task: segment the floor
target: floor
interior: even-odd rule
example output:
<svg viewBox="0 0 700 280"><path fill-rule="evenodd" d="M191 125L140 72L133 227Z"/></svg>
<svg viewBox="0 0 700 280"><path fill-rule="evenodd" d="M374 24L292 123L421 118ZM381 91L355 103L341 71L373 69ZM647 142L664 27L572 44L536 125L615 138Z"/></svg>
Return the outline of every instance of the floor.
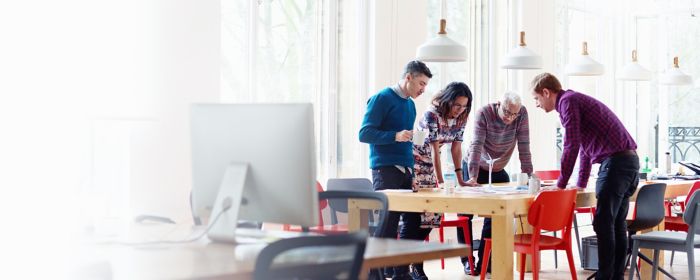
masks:
<svg viewBox="0 0 700 280"><path fill-rule="evenodd" d="M479 277L467 276L464 274L462 265L459 258L450 258L445 260L445 269L441 270L440 260L427 261L424 266L427 276L432 280L445 279L479 279ZM559 268L555 270L554 263L554 259L552 251L547 251L542 254L542 267L540 273L540 279L571 279L571 277L566 259L566 254L562 251L558 251L558 260ZM676 253L673 267L669 266L671 254L667 252L665 255L665 263L664 268L667 270L679 280L688 279L688 268L687 259L685 253ZM594 235L593 229L590 225L590 219L585 215L578 215L579 225L589 225L580 228L580 233L581 237ZM593 272L584 270L580 266L580 261L575 244L573 250L577 271L577 279L586 279ZM452 228L445 231L446 237L446 242L456 242L456 229ZM696 274L696 278L700 279L700 250L696 250L696 262L695 266ZM474 222L475 234L476 238L479 238L481 225L483 219L476 218ZM431 242L439 242L438 231L434 230L431 234L430 238ZM525 273L525 279L532 279L532 273ZM518 277L519 272L515 271L513 276ZM575 239L572 232L572 240Z"/></svg>

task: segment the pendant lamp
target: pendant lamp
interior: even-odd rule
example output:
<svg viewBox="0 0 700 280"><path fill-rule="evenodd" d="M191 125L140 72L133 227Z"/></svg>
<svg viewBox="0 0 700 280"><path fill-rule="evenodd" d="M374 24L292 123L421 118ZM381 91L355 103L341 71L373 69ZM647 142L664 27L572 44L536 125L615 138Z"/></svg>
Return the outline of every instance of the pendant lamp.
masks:
<svg viewBox="0 0 700 280"><path fill-rule="evenodd" d="M520 32L520 42L519 46L511 50L505 57L502 64L501 63L501 68L506 69L542 69L542 58L530 49L526 47L525 38L525 32Z"/></svg>
<svg viewBox="0 0 700 280"><path fill-rule="evenodd" d="M596 76L604 74L604 69L603 65L599 63L590 57L587 50L587 42L584 41L582 55L574 59L572 63L568 64L565 69L566 74L572 76Z"/></svg>
<svg viewBox="0 0 700 280"><path fill-rule="evenodd" d="M674 57L674 63L673 67L666 71L660 78L660 84L671 85L687 85L692 83L692 77L682 72L679 67L679 62L678 57Z"/></svg>
<svg viewBox="0 0 700 280"><path fill-rule="evenodd" d="M617 76L617 80L636 81L649 81L652 77L652 73L637 62L637 51L633 49L632 54L632 62L627 64L623 68L618 71Z"/></svg>
<svg viewBox="0 0 700 280"><path fill-rule="evenodd" d="M440 30L437 37L432 38L418 48L416 54L416 59L425 62L455 62L466 61L467 53L466 47L449 38L446 31L446 19L440 19Z"/></svg>

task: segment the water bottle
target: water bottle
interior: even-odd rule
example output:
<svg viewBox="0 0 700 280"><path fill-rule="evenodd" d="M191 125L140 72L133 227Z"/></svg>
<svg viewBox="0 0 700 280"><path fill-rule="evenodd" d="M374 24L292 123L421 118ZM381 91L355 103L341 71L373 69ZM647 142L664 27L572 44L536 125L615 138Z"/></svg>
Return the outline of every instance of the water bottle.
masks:
<svg viewBox="0 0 700 280"><path fill-rule="evenodd" d="M445 193L449 194L450 193L454 192L454 190L456 186L456 174L452 171L448 171L443 174L443 177L444 181L443 185Z"/></svg>
<svg viewBox="0 0 700 280"><path fill-rule="evenodd" d="M533 194L537 194L540 188L540 181L538 177L534 174L533 173L529 180L528 185L529 193L535 195Z"/></svg>
<svg viewBox="0 0 700 280"><path fill-rule="evenodd" d="M671 174L672 170L672 164L670 152L666 152L665 154L666 162L666 175L673 175Z"/></svg>

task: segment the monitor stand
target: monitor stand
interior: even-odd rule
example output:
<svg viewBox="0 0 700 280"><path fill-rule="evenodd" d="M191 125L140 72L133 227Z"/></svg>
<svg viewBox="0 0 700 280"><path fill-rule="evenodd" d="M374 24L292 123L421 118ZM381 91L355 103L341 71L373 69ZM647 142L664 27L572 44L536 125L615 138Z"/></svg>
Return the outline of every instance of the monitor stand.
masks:
<svg viewBox="0 0 700 280"><path fill-rule="evenodd" d="M246 203L243 199L243 191L248 173L248 163L231 163L227 167L212 211L209 220L211 227L207 235L210 240L218 242L244 244L257 243L269 243L284 238L296 237L309 234L295 232L273 231L264 231L260 229L244 228L237 228L239 220L240 206Z"/></svg>
<svg viewBox="0 0 700 280"><path fill-rule="evenodd" d="M236 230L240 208L242 201L242 195L248 171L248 163L232 163L227 166L215 203L209 219L209 223L213 223L207 235L211 240L219 242L231 242L236 243Z"/></svg>

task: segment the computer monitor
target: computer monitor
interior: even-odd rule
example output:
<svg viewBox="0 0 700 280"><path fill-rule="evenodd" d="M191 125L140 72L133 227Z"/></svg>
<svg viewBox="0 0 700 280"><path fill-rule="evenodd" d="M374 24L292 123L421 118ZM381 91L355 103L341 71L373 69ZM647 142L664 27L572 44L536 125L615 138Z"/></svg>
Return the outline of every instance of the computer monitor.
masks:
<svg viewBox="0 0 700 280"><path fill-rule="evenodd" d="M241 220L313 226L318 224L318 195L315 186L316 181L313 114L312 104L193 104L191 110L192 164L192 172L193 183L191 197L193 216L196 221L211 212L210 224L215 216L216 209L227 196L233 200L225 202L234 207L228 217L221 217L216 226L235 226L236 221L230 221L231 217ZM241 207L236 209L239 202Z"/></svg>

